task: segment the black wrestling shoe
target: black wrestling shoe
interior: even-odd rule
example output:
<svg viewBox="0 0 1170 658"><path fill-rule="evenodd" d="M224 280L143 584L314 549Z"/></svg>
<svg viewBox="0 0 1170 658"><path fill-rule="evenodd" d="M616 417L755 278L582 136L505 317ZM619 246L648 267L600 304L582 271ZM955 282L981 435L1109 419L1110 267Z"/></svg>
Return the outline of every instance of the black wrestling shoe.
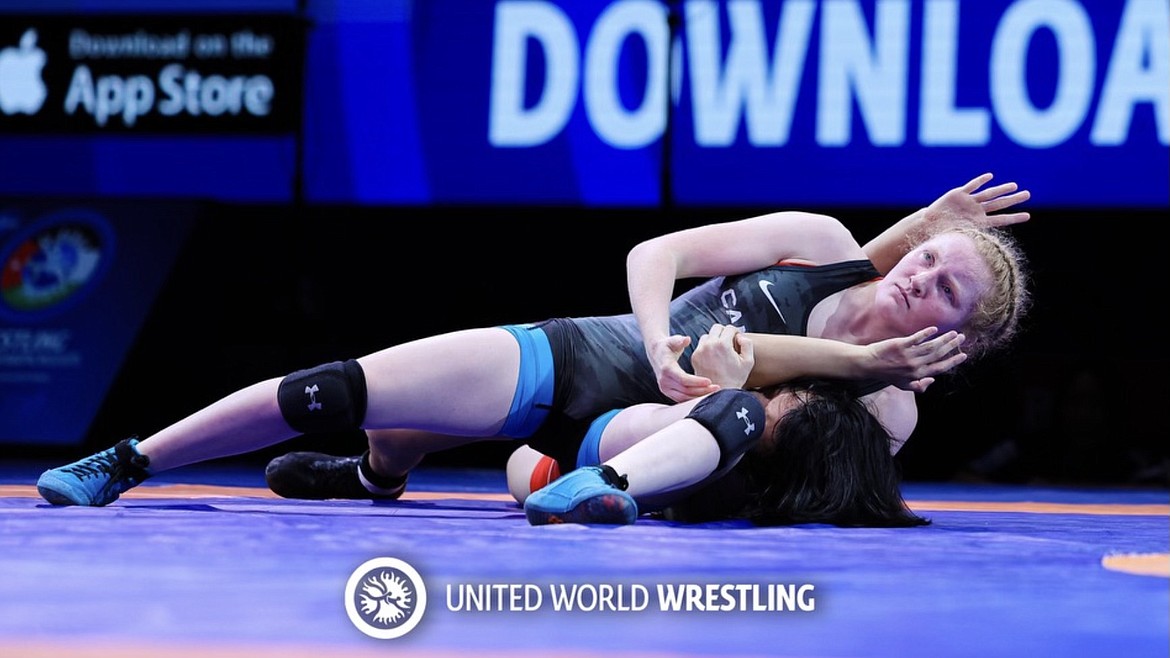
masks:
<svg viewBox="0 0 1170 658"><path fill-rule="evenodd" d="M387 478L374 473L368 464L368 451L361 456L341 457L314 452L294 452L272 459L266 467L265 475L268 486L275 493L285 498L315 500L338 499L369 500L395 500L405 492L407 478Z"/></svg>

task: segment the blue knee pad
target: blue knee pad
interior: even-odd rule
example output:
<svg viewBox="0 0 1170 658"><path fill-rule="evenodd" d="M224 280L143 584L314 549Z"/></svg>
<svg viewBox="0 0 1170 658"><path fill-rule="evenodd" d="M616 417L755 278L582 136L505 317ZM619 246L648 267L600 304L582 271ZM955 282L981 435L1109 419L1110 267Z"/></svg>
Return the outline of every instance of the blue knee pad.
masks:
<svg viewBox="0 0 1170 658"><path fill-rule="evenodd" d="M278 403L283 417L290 427L302 433L337 432L359 429L365 418L367 403L366 381L360 364L354 359L343 362L334 362L290 374L281 381L278 392Z"/></svg>
<svg viewBox="0 0 1170 658"><path fill-rule="evenodd" d="M716 471L718 472L732 465L760 439L764 430L765 413L763 405L752 394L739 389L724 389L711 394L699 402L686 417L697 421L712 433L720 449L720 461Z"/></svg>

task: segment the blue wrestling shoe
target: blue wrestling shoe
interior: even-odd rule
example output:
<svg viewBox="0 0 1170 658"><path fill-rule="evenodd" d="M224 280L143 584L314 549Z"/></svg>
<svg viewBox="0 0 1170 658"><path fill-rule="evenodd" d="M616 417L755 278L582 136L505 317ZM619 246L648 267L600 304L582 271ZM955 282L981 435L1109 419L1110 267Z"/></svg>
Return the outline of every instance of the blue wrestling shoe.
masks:
<svg viewBox="0 0 1170 658"><path fill-rule="evenodd" d="M38 478L37 490L45 500L54 505L104 506L116 500L121 494L150 477L148 470L149 458L137 452L138 439L132 438L120 442L113 447L68 465L46 471Z"/></svg>
<svg viewBox="0 0 1170 658"><path fill-rule="evenodd" d="M560 524L565 523L621 525L633 524L638 516L637 505L632 496L624 492L628 485L625 476L619 476L610 465L580 467L530 494L524 502L525 512L530 525Z"/></svg>

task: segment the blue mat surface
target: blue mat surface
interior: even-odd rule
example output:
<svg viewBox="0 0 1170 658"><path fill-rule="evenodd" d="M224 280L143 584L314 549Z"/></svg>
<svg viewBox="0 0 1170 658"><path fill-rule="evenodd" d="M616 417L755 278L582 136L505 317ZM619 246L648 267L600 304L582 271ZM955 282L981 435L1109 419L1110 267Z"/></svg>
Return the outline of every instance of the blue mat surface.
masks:
<svg viewBox="0 0 1170 658"><path fill-rule="evenodd" d="M646 519L628 527L530 526L506 493L503 474L493 471L419 471L411 481L412 500L389 503L271 499L256 469L184 469L152 481L107 508L52 508L29 492L36 467L12 464L0 473L0 656L83 647L82 655L206 655L263 655L263 647L309 647L332 655L693 656L779 656L899 658L1097 656L1104 658L1167 656L1170 651L1170 588L1167 577L1120 572L1101 565L1106 555L1170 553L1168 492L981 486L907 483L906 498L933 525L912 529L846 529L818 526L761 529L734 522L688 526ZM384 556L411 564L425 582L428 604L415 629L396 639L376 639L359 631L344 608L347 582L359 565ZM698 609L669 609L669 593L684 590L716 593ZM465 592L519 591L517 599L489 597L492 610L468 610ZM804 607L775 604L775 595L804 587ZM580 595L573 610L560 609L553 593L575 589ZM219 495L213 487L257 487ZM193 493L189 485L212 485Z"/></svg>

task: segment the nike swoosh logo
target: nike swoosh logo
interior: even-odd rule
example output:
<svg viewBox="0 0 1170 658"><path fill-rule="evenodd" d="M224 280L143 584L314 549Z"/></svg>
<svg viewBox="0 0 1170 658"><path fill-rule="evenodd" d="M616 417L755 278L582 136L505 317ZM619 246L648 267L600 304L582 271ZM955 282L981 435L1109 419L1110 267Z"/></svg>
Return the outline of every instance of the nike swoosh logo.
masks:
<svg viewBox="0 0 1170 658"><path fill-rule="evenodd" d="M781 321L787 324L787 320L772 296L769 289L774 283L770 281L760 281L758 285L767 299L776 311L780 317Z"/></svg>

